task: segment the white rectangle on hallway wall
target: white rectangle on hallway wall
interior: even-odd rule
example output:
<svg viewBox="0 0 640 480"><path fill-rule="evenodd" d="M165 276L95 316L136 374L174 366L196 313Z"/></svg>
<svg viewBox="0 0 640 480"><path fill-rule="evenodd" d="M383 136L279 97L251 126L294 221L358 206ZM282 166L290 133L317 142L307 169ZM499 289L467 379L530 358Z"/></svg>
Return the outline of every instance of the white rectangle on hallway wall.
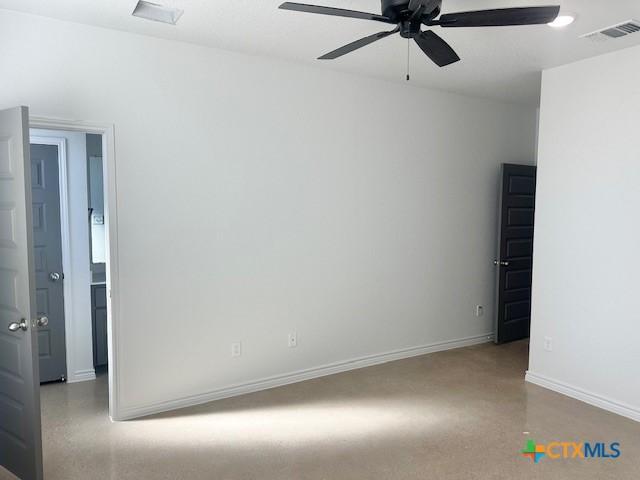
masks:
<svg viewBox="0 0 640 480"><path fill-rule="evenodd" d="M492 331L499 163L534 163L536 111L532 108L416 88L331 71L0 10L0 42L11 47L0 51L1 62L23 67L3 72L0 106L29 103L33 114L114 124L117 173L119 292L118 382L122 411L143 412L151 405L184 405L181 399L205 399L207 392L227 391L234 385L274 385L259 379L279 378L355 359L483 335ZM304 338L292 352L285 344L292 324ZM232 358L229 345L242 339L242 358ZM485 304L485 315L477 319L473 314L476 304Z"/></svg>

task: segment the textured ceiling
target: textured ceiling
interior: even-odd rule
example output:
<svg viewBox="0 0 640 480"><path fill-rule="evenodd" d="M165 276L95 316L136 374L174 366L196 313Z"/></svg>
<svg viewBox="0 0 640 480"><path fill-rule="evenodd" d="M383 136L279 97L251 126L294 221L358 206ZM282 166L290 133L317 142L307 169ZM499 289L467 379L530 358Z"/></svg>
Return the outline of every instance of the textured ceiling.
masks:
<svg viewBox="0 0 640 480"><path fill-rule="evenodd" d="M342 45L369 34L389 29L387 25L376 22L284 11L277 9L282 0L152 0L156 2L183 8L185 12L177 26L154 23L130 15L138 0L0 0L0 7L66 20L163 38L188 42L255 55L263 55L399 82L404 82L407 54L407 40L394 35L335 61L315 61L316 57ZM583 34L633 18L640 20L640 0L559 0L563 10L577 14L577 21L567 28L558 30L545 26L449 29L436 29L456 50L463 61L441 70L427 60L414 43L410 46L411 81L416 85L467 94L531 104L538 104L541 70L619 49L640 44L640 33L621 39L599 43L578 38ZM554 0L443 0L443 12L451 12L477 9L554 4ZM380 13L380 2L376 0L302 0L303 2Z"/></svg>

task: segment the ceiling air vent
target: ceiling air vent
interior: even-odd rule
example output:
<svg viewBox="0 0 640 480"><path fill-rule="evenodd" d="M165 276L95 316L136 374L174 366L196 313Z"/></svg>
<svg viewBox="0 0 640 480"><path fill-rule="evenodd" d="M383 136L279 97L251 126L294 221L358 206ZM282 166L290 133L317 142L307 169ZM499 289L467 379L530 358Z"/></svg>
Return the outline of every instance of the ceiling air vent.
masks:
<svg viewBox="0 0 640 480"><path fill-rule="evenodd" d="M625 22L590 33L581 36L581 38L585 38L596 41L601 41L611 39L615 39L639 32L640 32L640 22L635 20L630 20Z"/></svg>
<svg viewBox="0 0 640 480"><path fill-rule="evenodd" d="M142 0L139 0L132 14L134 16L158 22L167 23L167 24L176 25L183 13L183 10L158 4Z"/></svg>

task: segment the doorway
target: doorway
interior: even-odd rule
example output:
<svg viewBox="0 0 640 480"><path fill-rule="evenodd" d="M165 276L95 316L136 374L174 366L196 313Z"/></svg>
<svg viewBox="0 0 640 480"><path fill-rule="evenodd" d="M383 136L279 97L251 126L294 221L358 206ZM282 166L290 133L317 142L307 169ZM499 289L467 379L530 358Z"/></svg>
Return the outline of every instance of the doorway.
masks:
<svg viewBox="0 0 640 480"><path fill-rule="evenodd" d="M117 225L114 132L113 125L92 122L60 120L43 117L29 116L30 133L44 133L50 137L76 138L75 142L62 142L66 152L68 168L70 158L74 158L78 168L61 170L66 175L67 188L61 191L64 284L70 285L77 280L73 288L64 288L65 305L74 305L81 313L74 316L75 311L65 311L65 341L71 341L70 334L80 326L82 332L73 349L67 347L67 384L96 379L96 369L108 386L109 418L119 420L117 382L118 366L116 349L117 339L117 290L118 284L117 251ZM70 244L66 249L77 255L65 255L65 217L67 213L77 219L74 233L66 229L67 240ZM81 239L74 242L72 235L77 231L84 231ZM74 274L72 279L66 274L65 270ZM74 266L73 259L77 259L78 264Z"/></svg>
<svg viewBox="0 0 640 480"><path fill-rule="evenodd" d="M96 366L102 375L106 374L108 352L107 343L106 261L105 249L106 243L103 173L103 135L81 132L31 128L30 134L31 172L34 252L34 263L36 275L36 301L38 314L48 324L38 327L40 383L59 381L73 383L96 379Z"/></svg>

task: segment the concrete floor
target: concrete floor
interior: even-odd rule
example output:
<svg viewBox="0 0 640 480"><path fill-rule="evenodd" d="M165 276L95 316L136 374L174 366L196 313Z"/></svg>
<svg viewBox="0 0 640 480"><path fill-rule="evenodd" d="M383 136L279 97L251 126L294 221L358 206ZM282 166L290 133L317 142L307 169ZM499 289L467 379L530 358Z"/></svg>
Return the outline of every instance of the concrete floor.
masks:
<svg viewBox="0 0 640 480"><path fill-rule="evenodd" d="M135 421L113 424L108 419L106 378L74 385L54 384L42 387L45 480L144 479L232 480L375 479L636 479L640 478L640 424L522 381L527 363L527 344L521 342L503 346L489 344L423 356L340 374ZM623 455L619 459L555 460L544 458L537 466L519 454L528 438L544 443L552 441L619 441Z"/></svg>

